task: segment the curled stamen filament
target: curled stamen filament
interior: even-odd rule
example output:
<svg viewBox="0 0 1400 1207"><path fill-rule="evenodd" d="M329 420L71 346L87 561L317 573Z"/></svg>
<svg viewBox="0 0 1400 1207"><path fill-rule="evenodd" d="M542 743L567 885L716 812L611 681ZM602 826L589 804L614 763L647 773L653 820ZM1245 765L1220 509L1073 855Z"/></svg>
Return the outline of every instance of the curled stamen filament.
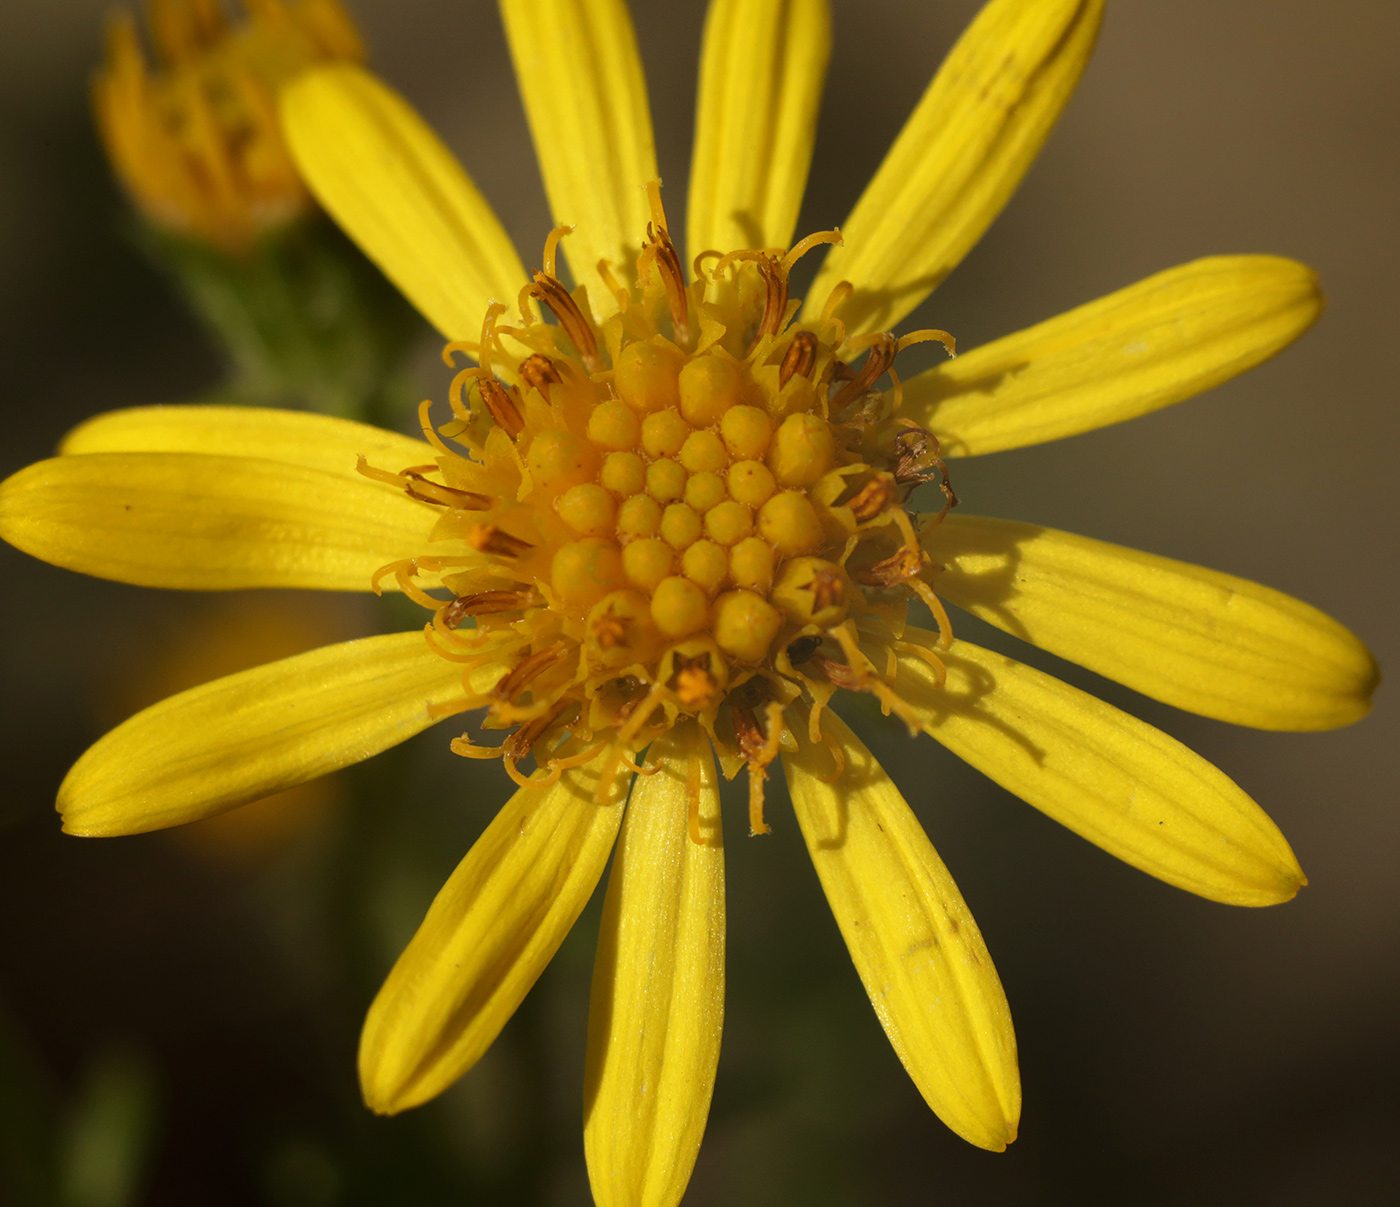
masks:
<svg viewBox="0 0 1400 1207"><path fill-rule="evenodd" d="M939 329L921 329L904 335L897 340L897 352L902 352L909 347L923 342L938 342L942 344L950 359L957 357L955 337L946 331Z"/></svg>
<svg viewBox="0 0 1400 1207"><path fill-rule="evenodd" d="M805 237L792 247L781 260L781 268L785 275L790 272L794 265L804 256L815 247L824 244L840 246L844 244L844 239L838 227L830 230L815 232Z"/></svg>
<svg viewBox="0 0 1400 1207"><path fill-rule="evenodd" d="M661 683L654 685L630 715L614 739L609 758L600 774L597 791L597 800L602 801L609 795L618 772L618 767L624 753L668 694L668 690Z"/></svg>
<svg viewBox="0 0 1400 1207"><path fill-rule="evenodd" d="M464 734L451 740L448 747L453 753L463 757L479 759L490 759L503 758L505 751L504 746L492 747L487 747L475 745L468 735Z"/></svg>
<svg viewBox="0 0 1400 1207"><path fill-rule="evenodd" d="M846 757L845 752L841 744L828 736L818 722L814 742L819 741L829 752L832 756L834 766L832 772L817 777L824 783L835 783L844 774L846 763Z"/></svg>
<svg viewBox="0 0 1400 1207"><path fill-rule="evenodd" d="M924 661L934 670L936 678L936 685L940 690L947 686L947 669L945 661L931 650L924 646L912 642L896 641L893 645L893 649L900 653L908 654L919 658Z"/></svg>
<svg viewBox="0 0 1400 1207"><path fill-rule="evenodd" d="M448 368L455 368L454 356L458 351L474 361L479 357L480 345L467 340L454 340L447 343L442 350L441 357Z"/></svg>
<svg viewBox="0 0 1400 1207"><path fill-rule="evenodd" d="M607 288L612 292L617 300L620 313L625 311L631 306L631 296L629 291L619 283L611 267L606 260L600 258L596 266L596 270Z"/></svg>
<svg viewBox="0 0 1400 1207"><path fill-rule="evenodd" d="M557 248L562 237L572 233L575 228L571 225L560 225L551 230L546 239L542 259L542 270L544 274L552 278L557 278L556 265Z"/></svg>
<svg viewBox="0 0 1400 1207"><path fill-rule="evenodd" d="M932 613L939 632L938 641L940 648L946 649L951 647L953 637L952 626L945 607L930 585L916 577L908 580L908 585L916 592Z"/></svg>

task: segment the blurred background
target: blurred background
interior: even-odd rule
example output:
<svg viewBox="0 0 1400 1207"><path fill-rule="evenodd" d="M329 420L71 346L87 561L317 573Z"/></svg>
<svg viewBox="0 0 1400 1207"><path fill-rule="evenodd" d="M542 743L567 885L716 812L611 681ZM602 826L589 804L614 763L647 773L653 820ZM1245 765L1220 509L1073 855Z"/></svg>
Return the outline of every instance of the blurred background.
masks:
<svg viewBox="0 0 1400 1207"><path fill-rule="evenodd" d="M449 755L450 725L298 794L178 832L99 841L62 836L51 802L66 768L106 727L172 691L245 666L395 623L368 600L258 593L220 598L149 591L82 578L0 546L0 666L0 1201L30 1207L568 1204L588 1201L579 1125L586 1004L597 900L487 1058L440 1101L392 1121L372 1118L358 1102L353 1055L362 1012L435 891L509 790L498 768ZM1395 710L1384 687L1372 718L1335 734L1249 732L1178 713L1023 649L1013 651L1146 718L1212 759L1266 807L1290 839L1312 883L1288 906L1253 912L1203 902L1119 864L903 730L861 726L953 870L995 956L1017 1023L1025 1091L1021 1138L1001 1156L968 1148L931 1116L894 1057L859 986L785 803L771 803L772 837L743 839L741 804L730 810L728 1007L718 1089L688 1204L1376 1204L1400 1201L1400 833ZM1112 3L1094 61L1041 160L981 245L911 321L948 328L968 348L1200 255L1279 252L1315 266L1331 299L1320 325L1279 358L1205 396L1118 428L952 466L967 511L1038 521L1230 571L1302 596L1352 627L1395 667L1397 346L1400 342L1400 9L1388 0L1122 0ZM99 56L105 0L0 6L0 474L46 456L75 422L113 407L205 397L223 377L219 352L139 245L92 128L87 83ZM413 100L459 154L531 263L550 224L493 5L475 0L353 0L375 67ZM835 0L836 42L802 230L841 222L948 47L978 7L974 0ZM682 228L702 4L636 5L672 226ZM411 396L443 396L449 378L425 329L409 368ZM1012 652L1014 643L955 615L960 634Z"/></svg>

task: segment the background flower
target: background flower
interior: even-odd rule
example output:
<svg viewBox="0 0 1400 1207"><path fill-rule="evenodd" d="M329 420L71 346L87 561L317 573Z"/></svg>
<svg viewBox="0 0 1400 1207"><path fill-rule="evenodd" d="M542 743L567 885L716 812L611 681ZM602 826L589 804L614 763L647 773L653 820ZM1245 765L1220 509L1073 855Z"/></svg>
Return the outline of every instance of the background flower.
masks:
<svg viewBox="0 0 1400 1207"><path fill-rule="evenodd" d="M1312 737L1250 733L1140 705L1125 692L1114 697L1226 767L1281 822L1313 882L1287 911L1224 912L1134 875L925 747L901 776L902 734L873 744L906 784L926 774L931 789L914 803L995 945L1026 1052L1024 1138L993 1163L938 1132L870 1022L790 820L769 843L732 842L731 979L764 1000L732 1000L721 1087L690 1201L916 1202L934 1184L952 1201L1000 1202L1167 1199L1195 1201L1377 1199L1394 1180L1396 909L1393 724L1384 705L1364 727ZM915 321L949 326L971 346L1197 255L1236 249L1289 253L1319 269L1332 301L1319 329L1284 357L1196 402L1053 447L960 463L958 488L979 506L1225 568L1305 597L1363 633L1392 666L1394 371L1398 92L1392 65L1400 21L1388 4L1277 2L1264 28L1252 3L1112 5L1096 58L1044 157L987 238ZM49 811L54 783L97 729L74 694L103 655L101 635L138 616L180 622L182 601L66 575L5 549L5 833L0 846L0 994L66 1095L93 1050L116 1033L154 1050L168 1112L154 1162L153 1202L337 1202L351 1189L376 1202L374 1177L489 1190L532 1161L560 1197L579 1189L577 1059L590 941L561 962L497 1063L482 1066L435 1116L397 1121L355 1145L337 1114L355 1095L321 1068L343 1068L360 1006L396 947L395 908L411 922L503 788L489 776L473 794L454 759L441 788L426 785L450 761L421 742L386 779L419 802L442 800L415 835L389 834L360 912L378 925L340 968L308 968L290 897L304 878L248 881L196 873L158 840L65 844ZM169 298L109 231L119 209L86 124L82 81L97 52L97 5L10 6L4 39L0 305L7 343L4 473L47 454L62 431L94 410L188 396L208 384L209 366ZM399 2L355 5L379 64L445 132L525 248L549 223L491 6ZM973 0L918 4L837 5L838 38L804 230L843 216L945 49L977 7ZM701 5L637 14L667 177L682 181ZM541 1154L522 1154L510 1121L533 1083L558 1132ZM530 1080L530 1027L561 1055L557 1085ZM395 1164L394 1146L428 1148L437 1161ZM412 811L387 805L366 821L383 826Z"/></svg>

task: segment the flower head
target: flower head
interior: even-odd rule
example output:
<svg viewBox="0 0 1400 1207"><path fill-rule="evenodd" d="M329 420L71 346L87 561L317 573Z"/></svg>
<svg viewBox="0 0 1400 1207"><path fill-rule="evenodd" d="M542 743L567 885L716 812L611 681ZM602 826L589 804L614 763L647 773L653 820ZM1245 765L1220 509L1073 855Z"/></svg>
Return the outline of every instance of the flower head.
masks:
<svg viewBox="0 0 1400 1207"><path fill-rule="evenodd" d="M565 227L551 234L540 270L520 294L518 323L507 324L504 304L490 305L478 341L448 344L447 355L469 350L480 363L461 370L449 393L456 418L438 434L423 417L437 460L395 473L361 463L361 471L443 511L431 537L437 547L456 542L462 554L419 556L381 569L435 614L428 636L444 657L460 662L473 689L451 708L485 708L488 728L510 731L503 745L483 748L464 735L453 748L473 757L500 755L517 782L528 783L515 765L532 752L551 781L605 748L611 753L599 789L605 793L618 765L684 719L698 720L729 769L749 768L751 830L764 833L762 783L780 748L786 706L804 695L817 706L809 730L821 741L820 711L838 688L869 691L918 725L878 670L900 645L907 599L921 597L941 616L947 646L947 617L925 578L930 566L916 521L904 505L914 486L939 479L946 499L940 513L921 521L926 535L954 501L935 437L898 413L898 393L874 390L904 345L929 338L953 347L944 331L851 339L835 313L850 291L840 288L815 324L793 322L800 302L789 298L788 276L794 261L813 246L840 240L836 231L808 237L791 250L702 251L689 281L667 229L657 185L651 186L654 213L637 264L635 294L609 277L612 314L595 323L584 288L572 297L556 277L555 252ZM435 573L452 595L435 598L415 585L422 572ZM700 842L698 796L691 802L691 837Z"/></svg>
<svg viewBox="0 0 1400 1207"><path fill-rule="evenodd" d="M1377 673L1357 638L1307 605L1233 577L1043 528L960 514L944 460L1067 436L1176 402L1272 355L1309 326L1322 302L1309 270L1276 257L1224 257L1189 263L900 382L895 358L914 339L953 344L945 332L892 333L990 223L1047 135L1087 59L1103 5L1095 0L992 0L955 48L843 228L792 243L830 35L822 0L714 0L707 21L686 260L661 209L640 63L620 0L505 0L502 9L556 222L536 273L527 274L495 217L439 141L400 97L360 69L332 66L301 76L282 98L289 146L317 198L449 340L451 415L423 407L423 442L313 415L154 408L99 417L69 436L61 454L0 486L0 532L48 560L131 582L188 587L398 587L433 612L425 631L348 643L210 684L132 718L82 756L59 792L66 827L80 833L130 832L204 816L381 750L449 713L475 714L500 743L469 733L452 743L461 755L501 757L521 785L448 881L369 1012L360 1053L365 1100L386 1113L424 1102L468 1070L492 1041L579 915L614 849L590 1008L585 1144L599 1203L676 1203L694 1164L716 1070L723 1008L724 874L717 773L749 769L751 830L765 830L762 783L782 766L798 822L850 953L893 1046L933 1110L969 1141L996 1150L1015 1138L1020 1092L1009 1009L984 943L952 880L894 784L835 713L844 692L860 692L1101 847L1169 882L1220 901L1257 906L1289 899L1304 879L1279 830L1230 779L1154 728L1021 662L954 638L942 600L1145 693L1208 716L1272 729L1327 728L1364 715ZM792 263L824 243L832 245L805 302L788 296ZM923 604L935 627L909 625L905 610Z"/></svg>
<svg viewBox="0 0 1400 1207"><path fill-rule="evenodd" d="M100 133L114 169L147 218L162 228L207 241L228 252L243 252L263 233L286 225L313 204L285 147L277 122L277 89L294 74L317 62L363 60L364 50L354 25L337 0L247 0L248 21L231 29L219 0L151 0L147 14L160 65L154 73L147 65L132 15L116 13L109 26L105 62L93 81L93 98Z"/></svg>

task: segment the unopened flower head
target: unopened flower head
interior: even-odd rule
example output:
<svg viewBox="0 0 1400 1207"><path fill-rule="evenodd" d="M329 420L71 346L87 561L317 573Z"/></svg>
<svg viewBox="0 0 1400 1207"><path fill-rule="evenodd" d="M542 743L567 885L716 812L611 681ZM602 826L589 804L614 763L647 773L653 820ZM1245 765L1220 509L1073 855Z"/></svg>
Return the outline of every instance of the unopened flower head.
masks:
<svg viewBox="0 0 1400 1207"><path fill-rule="evenodd" d="M99 130L114 170L144 215L157 226L238 253L246 250L263 234L286 225L313 205L288 152L277 124L277 90L288 79L316 62L363 60L364 49L355 26L337 0L244 0L248 19L230 26L221 0L149 0L148 22L158 61L154 70L147 64L134 18L127 11L114 15L108 30L106 58L93 83L93 98Z"/></svg>

